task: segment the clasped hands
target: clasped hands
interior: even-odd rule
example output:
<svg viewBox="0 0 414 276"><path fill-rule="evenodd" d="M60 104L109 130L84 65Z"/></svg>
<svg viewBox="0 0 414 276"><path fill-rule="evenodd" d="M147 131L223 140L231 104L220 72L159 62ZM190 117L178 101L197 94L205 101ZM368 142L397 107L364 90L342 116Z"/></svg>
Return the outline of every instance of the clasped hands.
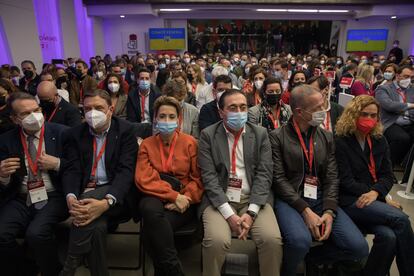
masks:
<svg viewBox="0 0 414 276"><path fill-rule="evenodd" d="M106 199L99 200L90 198L78 200L74 196L69 196L67 199L68 209L69 207L69 212L73 218L73 224L78 227L85 226L101 216L103 213L109 209L109 205Z"/></svg>
<svg viewBox="0 0 414 276"><path fill-rule="evenodd" d="M189 207L191 203L191 198L185 195L179 194L178 195L175 202L173 203L168 203L164 205L164 208L171 211L175 211L180 213L184 213Z"/></svg>
<svg viewBox="0 0 414 276"><path fill-rule="evenodd" d="M232 232L236 234L240 240L247 240L247 237L253 223L253 220L251 216L246 213L245 213L241 216L239 216L235 214L231 215L227 220Z"/></svg>

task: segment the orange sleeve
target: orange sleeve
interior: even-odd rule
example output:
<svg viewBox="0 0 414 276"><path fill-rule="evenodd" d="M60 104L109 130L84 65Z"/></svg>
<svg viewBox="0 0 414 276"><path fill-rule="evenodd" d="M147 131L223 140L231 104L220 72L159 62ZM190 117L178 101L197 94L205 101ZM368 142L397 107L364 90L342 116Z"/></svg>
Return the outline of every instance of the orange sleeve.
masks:
<svg viewBox="0 0 414 276"><path fill-rule="evenodd" d="M204 189L201 180L201 176L197 160L198 148L197 141L193 138L189 142L188 151L190 163L190 169L188 177L189 181L184 187L182 191L183 194L191 198L193 204L200 203L201 199Z"/></svg>
<svg viewBox="0 0 414 276"><path fill-rule="evenodd" d="M158 159L160 159L160 155L156 141L155 135L144 140L141 145L139 150L135 173L135 182L139 190L148 195L151 195L163 200L171 202L175 202L177 197L179 193L175 191L171 188L170 184L160 179L158 171L153 167L162 162Z"/></svg>

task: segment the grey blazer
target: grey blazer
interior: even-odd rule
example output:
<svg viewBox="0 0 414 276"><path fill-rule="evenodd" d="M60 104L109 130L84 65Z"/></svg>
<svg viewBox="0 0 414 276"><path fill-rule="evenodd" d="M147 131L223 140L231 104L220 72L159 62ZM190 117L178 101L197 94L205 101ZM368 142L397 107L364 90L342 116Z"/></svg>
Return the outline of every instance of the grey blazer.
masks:
<svg viewBox="0 0 414 276"><path fill-rule="evenodd" d="M375 92L375 97L380 104L381 108L381 121L384 126L384 131L393 124L395 123L399 116L401 116L404 112L408 110L408 104L400 102L400 97L398 93L396 88L395 83L391 83L378 86ZM409 87L406 91L407 103L414 103L414 87ZM409 112L410 117L414 118L414 109L410 109Z"/></svg>
<svg viewBox="0 0 414 276"><path fill-rule="evenodd" d="M184 119L183 120L181 128L182 129L180 130L186 134L193 136L194 138L198 139L199 135L199 128L198 123L199 111L197 108L190 104L186 103L184 103L183 110L182 109L183 114L182 114Z"/></svg>
<svg viewBox="0 0 414 276"><path fill-rule="evenodd" d="M208 127L202 131L199 141L198 164L201 171L201 175L205 190L199 209L200 217L205 208L211 205L215 208L229 201L226 195L230 169L230 156L227 139L227 134L221 121ZM272 183L273 171L273 164L271 152L271 147L266 129L249 123L245 125L246 131L243 137L243 146L246 175L251 188L250 202L262 206L269 202L273 207L273 193L270 191Z"/></svg>
<svg viewBox="0 0 414 276"><path fill-rule="evenodd" d="M125 94L121 94L123 95L119 95L118 100L115 106L114 111L114 115L120 118L125 119L127 118L127 114L126 107L128 96Z"/></svg>

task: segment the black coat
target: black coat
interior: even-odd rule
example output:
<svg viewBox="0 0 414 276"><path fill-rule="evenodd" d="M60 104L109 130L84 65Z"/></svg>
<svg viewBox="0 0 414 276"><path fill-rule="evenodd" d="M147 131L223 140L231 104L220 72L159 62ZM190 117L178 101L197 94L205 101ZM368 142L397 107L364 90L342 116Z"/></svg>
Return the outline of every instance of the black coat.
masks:
<svg viewBox="0 0 414 276"><path fill-rule="evenodd" d="M26 78L24 77L19 80L19 90L24 92L28 92L30 94L34 96L37 95L37 87L41 81L40 76L38 75L36 75L33 80L31 80L28 84L27 90L26 88L25 90L26 82Z"/></svg>
<svg viewBox="0 0 414 276"><path fill-rule="evenodd" d="M368 145L366 141L364 152L359 143L354 135L345 137L336 137L336 158L338 166L340 181L340 205L347 206L352 204L363 194L373 190L377 191L379 194L378 200L384 201L386 196L391 189L393 184L393 176L391 164L389 146L384 136L378 139L372 137L373 149L373 155L375 162L378 182L374 183L368 168L370 153Z"/></svg>
<svg viewBox="0 0 414 276"><path fill-rule="evenodd" d="M20 137L20 128L16 128L0 136L0 160L2 160L13 157L19 157L21 161L21 168L18 170L11 176L10 183L6 186L0 184L0 207L9 200L15 198L19 191L23 179L27 174L27 169L25 165L25 159L24 152ZM45 127L44 138L46 153L56 157L61 157L66 132L65 132L68 128L62 125L50 123L45 123ZM60 183L60 176L66 165L65 159L61 158L60 163L60 168L59 172L53 171L48 171L50 178L55 189L58 191L62 190Z"/></svg>
<svg viewBox="0 0 414 276"><path fill-rule="evenodd" d="M344 107L334 102L330 102L331 105L330 114L331 117L330 117L333 130L333 133L335 133L336 129L336 124L339 118L342 114L344 110Z"/></svg>
<svg viewBox="0 0 414 276"><path fill-rule="evenodd" d="M137 140L135 136L132 124L122 119L112 117L111 125L107 137L105 153L105 166L108 179L111 186L108 192L116 198L118 203L122 203L134 182L134 177L137 154ZM68 135L67 142L64 147L64 155L68 162L62 177L62 182L63 190L65 195L72 193L78 196L83 193L90 178L93 160L93 136L87 123L84 123L71 129Z"/></svg>
<svg viewBox="0 0 414 276"><path fill-rule="evenodd" d="M141 97L139 97L139 93L138 88L134 88L136 89L131 90L128 95L127 106L127 120L131 122L136 122L141 123ZM150 114L151 122L153 121L153 108L155 100L161 95L158 88L155 86L151 84L149 99Z"/></svg>
<svg viewBox="0 0 414 276"><path fill-rule="evenodd" d="M218 109L216 100L210 102L203 105L200 111L199 116L199 128L200 132L205 128L218 122L221 120Z"/></svg>
<svg viewBox="0 0 414 276"><path fill-rule="evenodd" d="M3 134L16 127L16 126L12 121L10 117L10 112L8 107L5 108L1 110L0 111L0 135Z"/></svg>
<svg viewBox="0 0 414 276"><path fill-rule="evenodd" d="M81 124L81 115L78 108L77 108L63 99L61 99L60 104L59 102L58 108L55 114L50 121L51 122L60 124L65 125L69 127L73 127ZM48 114L44 119L49 120L49 116L52 114Z"/></svg>

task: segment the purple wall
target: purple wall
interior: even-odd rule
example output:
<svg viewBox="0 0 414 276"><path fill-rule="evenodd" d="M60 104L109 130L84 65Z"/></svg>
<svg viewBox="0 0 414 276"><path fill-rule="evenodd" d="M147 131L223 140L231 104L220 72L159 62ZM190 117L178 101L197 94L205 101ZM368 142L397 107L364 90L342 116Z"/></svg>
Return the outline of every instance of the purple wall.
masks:
<svg viewBox="0 0 414 276"><path fill-rule="evenodd" d="M5 64L13 64L12 56L10 50L8 41L6 35L5 31L1 17L0 18L0 61L0 65Z"/></svg>
<svg viewBox="0 0 414 276"><path fill-rule="evenodd" d="M93 19L87 15L87 10L85 6L83 6L82 0L74 0L75 16L78 35L79 45L80 51L80 55L83 60L88 61L90 57L95 56L94 36L93 29Z"/></svg>

